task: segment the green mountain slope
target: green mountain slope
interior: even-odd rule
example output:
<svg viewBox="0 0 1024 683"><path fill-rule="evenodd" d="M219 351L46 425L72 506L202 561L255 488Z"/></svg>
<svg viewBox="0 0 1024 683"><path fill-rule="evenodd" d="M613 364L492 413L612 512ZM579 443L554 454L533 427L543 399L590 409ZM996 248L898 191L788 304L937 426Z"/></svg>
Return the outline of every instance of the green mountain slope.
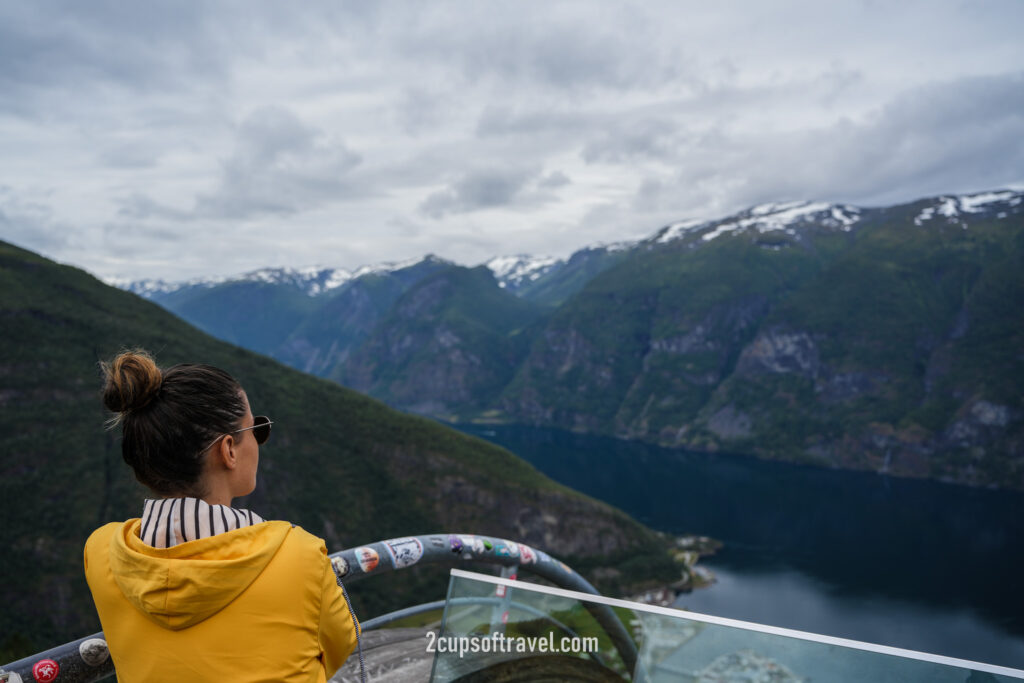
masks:
<svg viewBox="0 0 1024 683"><path fill-rule="evenodd" d="M553 315L542 335L537 336L530 355L502 397L505 411L536 421L590 431L656 438L664 416L695 411L706 402L714 385L728 373L741 345L747 340L766 311L769 299L788 289L819 267L821 258L811 251L770 252L736 240L723 240L693 252L683 243L639 251L598 277Z"/></svg>
<svg viewBox="0 0 1024 683"><path fill-rule="evenodd" d="M662 243L655 240L597 278L554 313L499 402L511 419L709 450L723 450L827 465L942 478L973 484L1024 487L1024 402L1018 388L1024 384L1024 217L1019 194L1006 193L991 211L978 209L966 199L940 198L882 210L853 210L836 220L828 207L786 228L753 229L764 222L756 209Z"/></svg>
<svg viewBox="0 0 1024 683"><path fill-rule="evenodd" d="M294 286L255 281L232 281L208 287L190 287L159 297L158 302L206 332L218 338L264 354L270 354L278 348L295 328L312 313L315 307L313 300Z"/></svg>
<svg viewBox="0 0 1024 683"><path fill-rule="evenodd" d="M6 616L0 627L0 655L9 660L99 629L81 571L81 547L91 530L108 521L138 516L143 493L122 461L117 435L104 430L97 363L126 347L144 346L164 365L187 361L209 362L229 370L244 384L255 412L274 416L274 437L261 451L261 473L256 491L241 503L270 518L288 519L325 538L333 549L387 537L452 529L516 538L594 566L625 553L650 557L651 572L668 571L654 534L614 509L559 486L507 452L424 419L399 414L380 403L327 381L304 375L267 358L208 337L152 303L103 284L82 271L55 263L0 241L0 491L3 507L0 544L6 551L0 597ZM443 575L402 571L389 579L366 581L353 589L357 607L369 614L444 594Z"/></svg>

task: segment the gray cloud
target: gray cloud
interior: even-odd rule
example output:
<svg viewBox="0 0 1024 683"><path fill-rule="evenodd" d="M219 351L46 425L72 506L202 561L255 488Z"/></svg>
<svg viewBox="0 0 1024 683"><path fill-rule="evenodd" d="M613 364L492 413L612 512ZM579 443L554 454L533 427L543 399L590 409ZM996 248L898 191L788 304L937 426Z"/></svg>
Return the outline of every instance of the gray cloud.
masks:
<svg viewBox="0 0 1024 683"><path fill-rule="evenodd" d="M559 109L534 110L516 107L487 105L481 114L476 126L476 134L480 137L486 137L504 135L531 135L545 133L568 134L594 124L594 116L580 111L570 111Z"/></svg>
<svg viewBox="0 0 1024 683"><path fill-rule="evenodd" d="M900 197L995 187L1024 178L1024 148L1018 143L1024 136L1024 72L992 77L973 77L911 89L877 111L863 123L841 122L827 130L811 132L802 139L789 140L788 149L778 144L761 151L776 154L789 161L789 171L774 179L767 173L751 174L749 184L760 192L813 192L818 196L866 202L898 201ZM799 160L795 145L815 152Z"/></svg>
<svg viewBox="0 0 1024 683"><path fill-rule="evenodd" d="M483 170L468 172L456 179L445 189L433 193L426 198L419 207L423 214L438 220L447 214L469 212L481 209L506 206L523 200L527 183L538 176L538 172L519 169L490 168Z"/></svg>
<svg viewBox="0 0 1024 683"><path fill-rule="evenodd" d="M556 189L571 184L571 179L565 174L560 171L553 171L540 179L537 184L538 188L547 189Z"/></svg>
<svg viewBox="0 0 1024 683"><path fill-rule="evenodd" d="M159 159L159 154L143 142L128 144L120 144L106 149L99 153L98 160L101 165L114 168L127 169L138 169L155 167Z"/></svg>
<svg viewBox="0 0 1024 683"><path fill-rule="evenodd" d="M52 209L47 205L45 197L29 198L19 196L10 186L0 186L0 238L22 247L51 253L62 251L70 242L74 233L68 226L62 224L54 218Z"/></svg>
<svg viewBox="0 0 1024 683"><path fill-rule="evenodd" d="M117 214L120 218L125 219L145 220L153 217L175 221L183 221L190 220L194 216L191 212L178 209L162 204L151 197L140 192L136 192L127 197L118 199L119 208Z"/></svg>
<svg viewBox="0 0 1024 683"><path fill-rule="evenodd" d="M286 214L309 209L323 202L341 198L346 192L345 177L362 159L339 141L329 139L321 132L304 124L290 111L282 107L266 107L253 112L238 128L233 154L223 163L219 185L212 193L199 195L196 204L196 214L203 216L240 219L264 213Z"/></svg>
<svg viewBox="0 0 1024 683"><path fill-rule="evenodd" d="M679 168L672 178L649 178L641 184L634 198L634 208L655 210L675 205L683 212L710 216L760 202L793 199L818 199L870 204L897 202L931 194L998 187L1024 179L1024 148L1018 142L1024 134L1024 72L998 76L965 78L923 86L906 91L859 121L843 119L827 127L786 132L770 136L722 132L696 137L675 150Z"/></svg>
<svg viewBox="0 0 1024 683"><path fill-rule="evenodd" d="M100 1L86 5L74 2L48 3L4 3L0 10L0 91L0 107L27 115L41 113L31 104L39 97L56 89L77 91L83 98L104 96L98 85L144 91L188 86L190 74L200 74L202 81L225 77L227 56L219 46L217 27L208 25L202 6L194 3L154 3L145 5Z"/></svg>
<svg viewBox="0 0 1024 683"><path fill-rule="evenodd" d="M637 237L679 217L712 217L757 201L800 198L882 203L1024 181L1021 134L1024 5L1017 0L808 3L804 0L729 4L569 0L524 11L518 2L346 3L312 0L301 11L267 0L137 4L43 0L0 4L0 187L0 229L11 239L110 275L199 275L203 268L320 262L349 267L431 252L476 263L500 251L562 254L586 243ZM166 246L175 240L190 245L188 258Z"/></svg>
<svg viewBox="0 0 1024 683"><path fill-rule="evenodd" d="M588 163L602 162L618 164L625 163L641 158L664 160L671 160L678 157L684 134L678 125L665 119L641 119L619 123L601 132L600 136L586 145L582 151L582 158Z"/></svg>
<svg viewBox="0 0 1024 683"><path fill-rule="evenodd" d="M668 82L698 81L679 43L649 40L659 18L646 13L636 12L625 4L577 5L564 12L525 12L519 3L492 3L477 5L459 3L459 22L470 30L452 31L449 23L420 19L399 44L405 57L412 61L455 58L469 82L485 79L504 84L527 84L562 91L575 91L602 88L621 90L644 89Z"/></svg>

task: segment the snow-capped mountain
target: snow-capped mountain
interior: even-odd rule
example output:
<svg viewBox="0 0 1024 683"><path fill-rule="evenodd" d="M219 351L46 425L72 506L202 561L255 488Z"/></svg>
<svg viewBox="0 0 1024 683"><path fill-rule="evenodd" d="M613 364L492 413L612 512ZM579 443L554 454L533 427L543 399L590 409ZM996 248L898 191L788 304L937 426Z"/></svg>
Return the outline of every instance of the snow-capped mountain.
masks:
<svg viewBox="0 0 1024 683"><path fill-rule="evenodd" d="M547 278L554 278L579 255L596 251L610 253L627 251L641 244L662 245L686 239L693 248L731 234L780 232L798 237L801 227L815 227L847 232L855 229L868 213L892 209L871 209L842 204L807 201L757 204L733 215L717 219L689 219L667 225L648 238L635 242L628 241L583 247L568 259L520 254L494 257L482 264L491 270L500 287L517 294ZM311 297L322 295L366 275L393 273L426 261L448 262L429 254L425 258L368 265L352 270L319 266L300 268L264 268L233 277L198 278L179 282L151 279L132 281L111 278L108 283L148 298L159 298L184 289L209 288L227 282L260 282L293 286ZM984 217L999 219L1024 211L1024 192L1016 190L1002 190L969 194L940 196L915 202L918 212L913 222L917 226L925 226L935 220L967 227L969 221Z"/></svg>
<svg viewBox="0 0 1024 683"><path fill-rule="evenodd" d="M431 255L421 259L412 259L400 262L391 262L362 266L354 270L316 266L300 268L268 267L233 276L198 278L173 283L162 279L146 279L133 281L113 278L107 280L108 284L130 291L146 298L158 297L187 289L208 289L224 283L262 283L291 286L312 297L327 293L365 275L389 273L404 269L427 260L441 260Z"/></svg>
<svg viewBox="0 0 1024 683"><path fill-rule="evenodd" d="M762 233L780 231L790 235L797 235L801 226L814 226L849 232L862 222L866 212L884 211L890 209L868 209L844 204L804 201L780 203L769 203L753 206L732 216L711 220L692 219L680 221L664 227L649 239L648 243L663 244L687 238L693 241L708 242L727 234L740 234L752 230ZM1001 219L1024 210L1024 192L1011 190L958 195L948 195L919 201L921 207L914 221L914 225L921 226L937 219L967 227L968 217Z"/></svg>

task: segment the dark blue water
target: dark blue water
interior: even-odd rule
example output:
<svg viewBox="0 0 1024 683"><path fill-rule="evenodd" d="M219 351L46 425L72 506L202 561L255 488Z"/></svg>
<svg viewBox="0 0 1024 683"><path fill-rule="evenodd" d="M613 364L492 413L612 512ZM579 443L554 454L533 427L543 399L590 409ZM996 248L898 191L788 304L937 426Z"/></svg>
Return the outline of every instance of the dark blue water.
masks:
<svg viewBox="0 0 1024 683"><path fill-rule="evenodd" d="M738 456L697 454L605 438L530 427L460 425L463 430L506 447L555 480L618 507L650 527L667 532L707 534L726 543L720 554L702 561L721 579L714 587L682 597L679 604L696 611L1024 669L1024 494L771 462Z"/></svg>

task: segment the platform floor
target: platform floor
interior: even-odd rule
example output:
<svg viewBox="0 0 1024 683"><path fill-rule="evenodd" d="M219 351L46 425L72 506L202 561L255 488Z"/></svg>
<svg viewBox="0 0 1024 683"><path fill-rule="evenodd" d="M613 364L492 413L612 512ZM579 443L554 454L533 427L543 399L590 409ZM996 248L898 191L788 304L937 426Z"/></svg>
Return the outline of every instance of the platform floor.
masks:
<svg viewBox="0 0 1024 683"><path fill-rule="evenodd" d="M404 682L426 682L430 678L433 655L426 652L427 645L426 628L396 628L370 631L363 635L362 642L367 675L367 680L377 683ZM359 661L355 651L330 681L334 683L359 683Z"/></svg>

